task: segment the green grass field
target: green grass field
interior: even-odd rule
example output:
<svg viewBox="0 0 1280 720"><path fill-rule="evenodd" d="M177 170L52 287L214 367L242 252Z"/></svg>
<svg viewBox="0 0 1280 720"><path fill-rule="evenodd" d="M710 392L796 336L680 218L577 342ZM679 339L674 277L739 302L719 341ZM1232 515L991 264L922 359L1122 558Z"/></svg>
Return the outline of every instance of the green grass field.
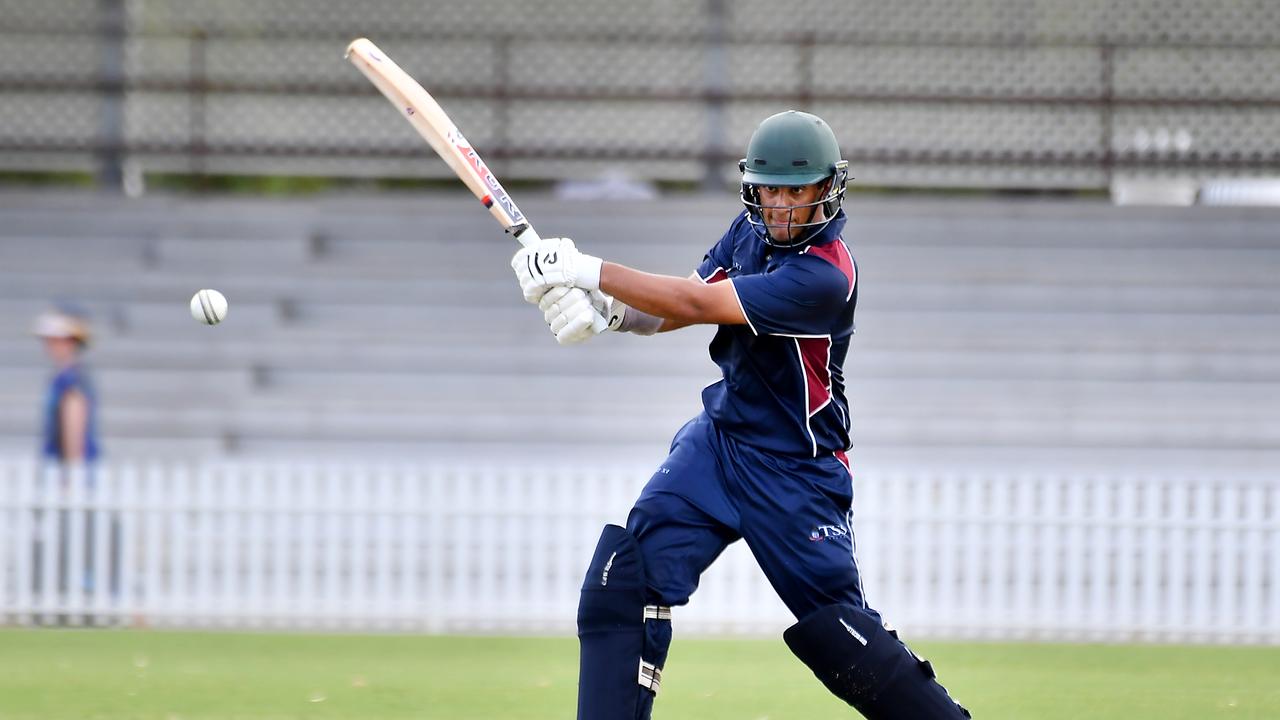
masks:
<svg viewBox="0 0 1280 720"><path fill-rule="evenodd" d="M0 719L204 720L213 719L273 720L321 718L480 720L562 720L573 717L576 676L575 639L182 633L146 631L4 630L0 632ZM1280 718L1280 648L1267 648L921 643L916 648L940 669L941 679L977 718L1077 719L1138 718ZM852 710L832 698L777 640L676 640L654 716L660 720L770 720L856 717Z"/></svg>

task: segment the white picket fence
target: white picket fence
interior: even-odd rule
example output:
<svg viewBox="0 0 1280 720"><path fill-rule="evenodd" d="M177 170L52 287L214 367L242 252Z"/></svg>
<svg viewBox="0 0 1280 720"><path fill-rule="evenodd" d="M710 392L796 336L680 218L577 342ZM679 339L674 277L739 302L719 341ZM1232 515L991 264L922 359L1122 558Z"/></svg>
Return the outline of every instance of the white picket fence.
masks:
<svg viewBox="0 0 1280 720"><path fill-rule="evenodd" d="M287 464L114 464L71 476L23 462L0 460L0 624L81 623L196 627L448 632L571 633L581 578L603 522L621 522L652 467L371 466ZM1063 477L1028 474L937 474L881 471L863 474L856 483L854 532L869 601L912 637L1280 643L1280 483L1250 478ZM688 607L675 610L680 633L778 633L792 621L741 543L736 544L707 573Z"/></svg>

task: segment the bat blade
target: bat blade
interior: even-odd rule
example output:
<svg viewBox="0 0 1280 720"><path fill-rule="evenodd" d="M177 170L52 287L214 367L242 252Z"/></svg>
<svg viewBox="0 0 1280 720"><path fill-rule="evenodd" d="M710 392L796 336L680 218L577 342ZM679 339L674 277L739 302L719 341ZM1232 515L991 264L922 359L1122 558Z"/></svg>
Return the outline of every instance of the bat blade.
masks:
<svg viewBox="0 0 1280 720"><path fill-rule="evenodd" d="M358 38L348 45L345 57L368 78L449 166L503 227L523 244L529 245L540 239L514 201L436 100L411 76L367 38Z"/></svg>

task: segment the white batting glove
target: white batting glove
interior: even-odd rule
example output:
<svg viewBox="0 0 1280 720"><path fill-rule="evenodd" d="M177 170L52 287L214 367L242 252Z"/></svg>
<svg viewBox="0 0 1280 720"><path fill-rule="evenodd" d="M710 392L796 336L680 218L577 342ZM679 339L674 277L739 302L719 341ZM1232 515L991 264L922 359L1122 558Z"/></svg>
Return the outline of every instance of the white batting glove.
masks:
<svg viewBox="0 0 1280 720"><path fill-rule="evenodd" d="M545 291L539 303L539 308L543 310L545 319L557 342L563 345L570 345L582 343L607 328L606 322L596 308L587 292L579 288L557 286Z"/></svg>
<svg viewBox="0 0 1280 720"><path fill-rule="evenodd" d="M521 249L512 257L511 265L520 283L523 295L528 302L538 304L549 288L557 286L571 287L576 286L586 290L598 290L602 259L579 252L569 238L548 238Z"/></svg>

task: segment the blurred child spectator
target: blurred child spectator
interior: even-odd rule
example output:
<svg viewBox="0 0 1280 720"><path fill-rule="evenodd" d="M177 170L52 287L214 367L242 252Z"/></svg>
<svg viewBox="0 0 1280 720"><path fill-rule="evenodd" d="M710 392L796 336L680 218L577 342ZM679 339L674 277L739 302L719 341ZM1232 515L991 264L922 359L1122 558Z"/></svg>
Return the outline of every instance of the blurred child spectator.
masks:
<svg viewBox="0 0 1280 720"><path fill-rule="evenodd" d="M96 422L96 396L81 358L90 341L90 328L85 314L69 308L61 308L43 313L36 320L33 333L43 340L45 350L53 364L55 372L51 379L45 399L42 446L42 455L45 460L63 463L93 463L99 456Z"/></svg>
<svg viewBox="0 0 1280 720"><path fill-rule="evenodd" d="M41 339L54 368L44 399L41 446L45 482L58 482L63 495L72 490L72 483L83 483L81 489L92 504L95 489L94 464L100 455L96 421L97 397L82 359L91 339L90 325L84 313L69 307L61 307L41 314L35 320L33 333ZM79 578L80 590L87 594L94 592L95 511L89 510L60 510L57 514L57 557L54 583L59 594L65 596L74 586L74 578ZM108 575L112 594L118 589L119 520L109 515L108 566L102 569ZM71 569L69 547L72 523L79 523L84 533L84 566ZM44 552L54 551L36 540L33 586L37 592L48 588L42 578ZM67 623L68 617L60 614L54 620L59 624ZM96 619L86 618L87 622L94 623Z"/></svg>

